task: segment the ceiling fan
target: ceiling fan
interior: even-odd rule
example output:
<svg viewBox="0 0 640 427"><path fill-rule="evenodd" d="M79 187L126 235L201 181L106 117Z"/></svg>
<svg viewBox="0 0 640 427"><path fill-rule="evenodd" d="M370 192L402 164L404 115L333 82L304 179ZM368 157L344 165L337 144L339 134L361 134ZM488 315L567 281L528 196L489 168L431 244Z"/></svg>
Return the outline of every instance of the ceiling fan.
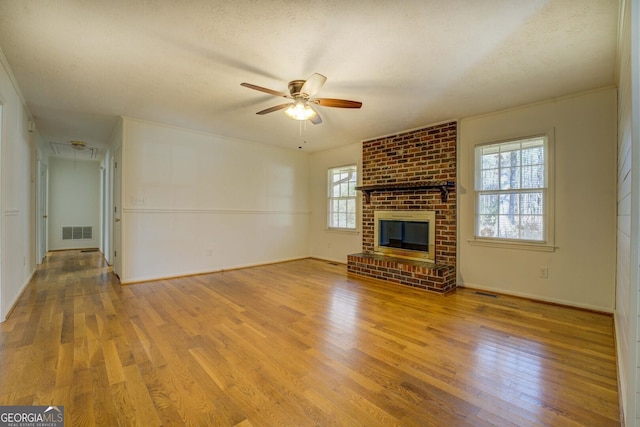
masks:
<svg viewBox="0 0 640 427"><path fill-rule="evenodd" d="M72 152L75 160L77 153L81 158L88 159L86 158L95 159L98 153L98 149L90 146L86 142L79 140L73 140L69 141L48 141L53 152L56 156L69 157ZM69 150L70 147L73 150Z"/></svg>
<svg viewBox="0 0 640 427"><path fill-rule="evenodd" d="M294 102L289 102L271 107L257 112L258 115L262 115L283 109L285 109L284 113L289 117L296 120L308 120L314 124L319 124L323 122L315 107L317 105L325 107L344 108L361 108L362 102L341 99L329 98L312 98L324 84L327 78L320 74L314 73L308 80L294 80L288 83L288 87L290 94L288 94L248 83L241 83L242 86L276 96L290 99Z"/></svg>
<svg viewBox="0 0 640 427"><path fill-rule="evenodd" d="M82 151L86 149L90 152L88 153L91 158L94 158L97 153L97 149L93 147L88 146L84 141L77 140L73 140L69 142L70 147L76 151Z"/></svg>

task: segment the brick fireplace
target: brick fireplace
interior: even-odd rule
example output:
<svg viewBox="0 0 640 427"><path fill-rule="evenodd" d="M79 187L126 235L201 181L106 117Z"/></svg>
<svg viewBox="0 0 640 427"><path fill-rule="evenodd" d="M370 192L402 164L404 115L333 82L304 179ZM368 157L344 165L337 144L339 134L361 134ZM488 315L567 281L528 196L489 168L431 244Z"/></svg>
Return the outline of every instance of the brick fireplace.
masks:
<svg viewBox="0 0 640 427"><path fill-rule="evenodd" d="M363 194L362 217L362 253L348 255L348 273L372 277L422 289L444 293L456 288L456 195L455 191L457 122L453 121L363 142L362 184L360 188ZM435 253L433 262L385 255L374 252L374 212L382 210L435 210Z"/></svg>

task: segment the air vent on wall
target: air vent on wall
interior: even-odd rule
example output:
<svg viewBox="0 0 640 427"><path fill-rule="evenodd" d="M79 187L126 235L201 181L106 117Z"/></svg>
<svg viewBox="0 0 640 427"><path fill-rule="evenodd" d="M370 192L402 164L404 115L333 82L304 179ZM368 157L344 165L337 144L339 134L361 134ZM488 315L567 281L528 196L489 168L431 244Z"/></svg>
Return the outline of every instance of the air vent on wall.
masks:
<svg viewBox="0 0 640 427"><path fill-rule="evenodd" d="M75 226L73 227L62 227L62 240L92 240L92 226Z"/></svg>

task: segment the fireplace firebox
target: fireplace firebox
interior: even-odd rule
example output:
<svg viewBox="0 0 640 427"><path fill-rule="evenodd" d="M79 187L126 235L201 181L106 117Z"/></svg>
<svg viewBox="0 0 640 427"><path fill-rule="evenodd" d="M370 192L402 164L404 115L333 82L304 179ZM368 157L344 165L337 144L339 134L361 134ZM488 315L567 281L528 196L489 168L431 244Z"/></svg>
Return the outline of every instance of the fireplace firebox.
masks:
<svg viewBox="0 0 640 427"><path fill-rule="evenodd" d="M374 214L374 252L385 255L390 256L435 262L435 211L426 210L414 211L392 210L376 210Z"/></svg>

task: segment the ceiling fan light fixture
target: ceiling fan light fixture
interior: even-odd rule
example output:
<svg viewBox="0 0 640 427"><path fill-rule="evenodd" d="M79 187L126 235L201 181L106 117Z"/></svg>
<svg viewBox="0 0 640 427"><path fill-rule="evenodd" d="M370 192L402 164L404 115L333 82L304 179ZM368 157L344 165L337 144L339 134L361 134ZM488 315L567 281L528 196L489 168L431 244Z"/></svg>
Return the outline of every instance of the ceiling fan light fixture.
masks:
<svg viewBox="0 0 640 427"><path fill-rule="evenodd" d="M82 141L70 141L70 144L72 148L78 150L82 150L86 147L86 143Z"/></svg>
<svg viewBox="0 0 640 427"><path fill-rule="evenodd" d="M284 113L289 117L295 120L307 120L312 118L316 116L316 112L308 105L302 102L297 102L284 110Z"/></svg>

